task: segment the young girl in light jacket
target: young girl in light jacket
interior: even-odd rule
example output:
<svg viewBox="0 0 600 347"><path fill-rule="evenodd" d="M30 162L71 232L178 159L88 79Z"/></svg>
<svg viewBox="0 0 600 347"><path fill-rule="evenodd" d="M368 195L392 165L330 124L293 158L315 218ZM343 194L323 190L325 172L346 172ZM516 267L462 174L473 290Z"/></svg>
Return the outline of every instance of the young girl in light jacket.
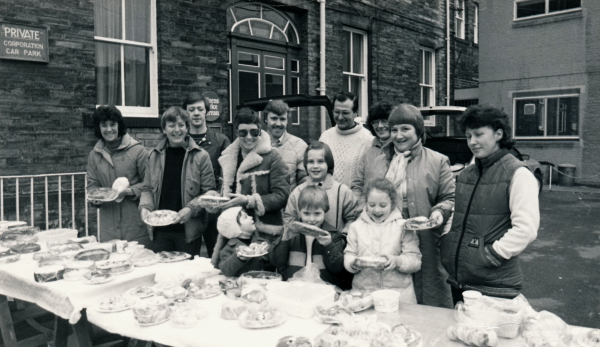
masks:
<svg viewBox="0 0 600 347"><path fill-rule="evenodd" d="M419 241L414 231L404 230L405 221L396 206L396 191L392 183L385 179L376 179L369 182L365 190L366 202L365 208L358 220L351 224L347 239L347 245L344 252L344 266L350 272L355 274L352 285L353 289L369 292L380 289L392 289L400 292L400 301L410 303L417 303L411 274L419 270L421 266L421 254L419 250ZM360 257L385 257L385 266L383 270L359 267L354 261Z"/></svg>

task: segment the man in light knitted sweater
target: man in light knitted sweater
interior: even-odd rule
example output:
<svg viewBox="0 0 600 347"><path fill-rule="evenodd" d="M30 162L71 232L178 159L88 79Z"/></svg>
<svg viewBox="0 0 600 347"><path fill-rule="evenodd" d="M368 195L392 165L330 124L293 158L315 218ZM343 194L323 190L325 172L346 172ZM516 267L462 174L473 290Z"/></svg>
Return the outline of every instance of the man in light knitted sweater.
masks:
<svg viewBox="0 0 600 347"><path fill-rule="evenodd" d="M326 143L332 149L335 164L335 168L333 176L336 181L344 184L350 187L352 178L360 158L362 151L365 146L370 146L373 140L373 136L370 131L354 121L357 116L358 106L358 99L354 94L347 92L341 92L334 96L334 108L333 112L336 126L327 130L321 134L319 141Z"/></svg>

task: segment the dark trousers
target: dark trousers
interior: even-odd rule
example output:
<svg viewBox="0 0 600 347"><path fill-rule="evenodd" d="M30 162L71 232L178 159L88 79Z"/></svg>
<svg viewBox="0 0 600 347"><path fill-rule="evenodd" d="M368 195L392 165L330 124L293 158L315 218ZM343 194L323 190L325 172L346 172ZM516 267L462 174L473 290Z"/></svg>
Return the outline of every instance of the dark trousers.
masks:
<svg viewBox="0 0 600 347"><path fill-rule="evenodd" d="M218 214L212 214L208 213L208 218L206 230L204 231L203 236L204 241L208 254L208 258L211 258L216 244L218 235L217 224Z"/></svg>
<svg viewBox="0 0 600 347"><path fill-rule="evenodd" d="M462 302L463 300L463 292L466 290L451 286L451 291L453 303L454 308L458 302Z"/></svg>
<svg viewBox="0 0 600 347"><path fill-rule="evenodd" d="M185 238L185 232L154 230L154 239L152 243L152 249L154 252L171 251L178 251L187 253L193 256L199 255L201 244L201 237L189 243L186 243Z"/></svg>

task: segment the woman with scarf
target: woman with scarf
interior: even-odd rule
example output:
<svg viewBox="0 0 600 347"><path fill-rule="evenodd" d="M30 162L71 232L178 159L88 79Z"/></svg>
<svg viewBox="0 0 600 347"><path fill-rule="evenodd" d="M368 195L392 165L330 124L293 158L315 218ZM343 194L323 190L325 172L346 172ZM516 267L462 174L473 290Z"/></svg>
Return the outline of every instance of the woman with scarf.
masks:
<svg viewBox="0 0 600 347"><path fill-rule="evenodd" d="M231 145L224 150L218 161L221 165L223 178L222 193L223 197L231 197L231 200L217 208L208 208L209 212L219 212L235 206L240 206L246 209L249 216L253 217L258 234L269 242L275 241L282 232L283 219L281 210L285 208L289 193L289 184L288 167L277 150L271 146L271 140L267 132L261 129L259 116L252 110L248 108L241 108L234 119L234 128L237 138ZM220 233L212 257L213 265L218 266L220 250L227 245L227 241Z"/></svg>
<svg viewBox="0 0 600 347"><path fill-rule="evenodd" d="M442 265L438 243L443 227L451 215L454 204L455 181L447 157L423 146L425 130L423 117L417 108L408 104L401 104L392 110L388 122L392 141L383 146L382 153L373 160L372 164L365 168L365 182L378 178L386 178L394 184L398 195L398 207L405 219L423 216L437 220L440 227L418 233L420 250L422 254L422 263L421 270L414 274L414 285L418 303L432 306L453 308L450 287L446 282L448 275Z"/></svg>

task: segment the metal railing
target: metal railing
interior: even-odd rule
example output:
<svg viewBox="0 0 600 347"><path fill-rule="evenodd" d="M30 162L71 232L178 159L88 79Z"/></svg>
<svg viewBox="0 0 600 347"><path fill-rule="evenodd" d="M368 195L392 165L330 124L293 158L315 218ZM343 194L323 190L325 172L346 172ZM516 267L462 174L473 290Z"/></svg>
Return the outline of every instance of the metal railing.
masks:
<svg viewBox="0 0 600 347"><path fill-rule="evenodd" d="M29 181L30 223L31 226L36 226L35 204L36 190L35 192L36 180L41 187L39 180L43 178L44 190L45 229L48 230L50 224L49 215L50 211L49 200L49 193L56 193L58 197L58 227L63 228L63 177L67 176L66 185L70 184L71 223L70 228L77 229L76 216L76 189L75 187L76 177L83 177L83 191L84 193L82 201L85 210L85 234L89 236L89 209L86 199L87 193L86 180L87 182L86 172L78 172L74 173L64 173L33 175L0 176L0 220L4 220L6 212L5 196L14 199L16 220L21 220L21 195L27 196L27 192L21 193L21 187L27 186L21 183ZM49 178L57 177L57 187L56 191L49 191ZM14 194L5 194L5 186L11 187L12 180L14 180Z"/></svg>

